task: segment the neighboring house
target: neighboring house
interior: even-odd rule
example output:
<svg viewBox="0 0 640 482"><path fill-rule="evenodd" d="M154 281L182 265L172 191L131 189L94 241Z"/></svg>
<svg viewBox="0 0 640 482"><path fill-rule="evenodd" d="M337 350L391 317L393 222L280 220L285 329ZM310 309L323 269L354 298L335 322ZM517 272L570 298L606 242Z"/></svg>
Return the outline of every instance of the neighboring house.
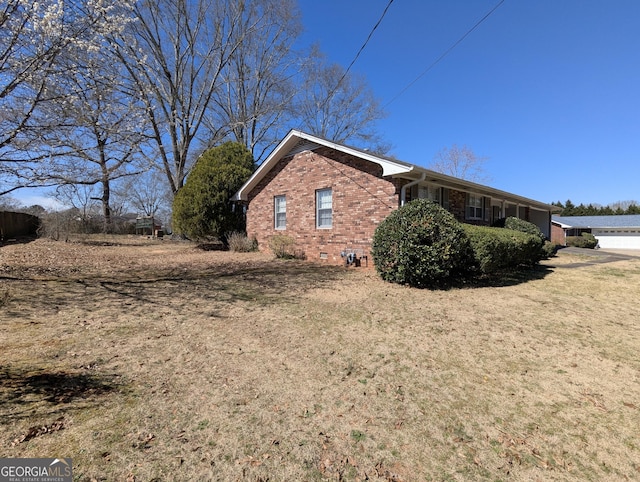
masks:
<svg viewBox="0 0 640 482"><path fill-rule="evenodd" d="M256 237L261 250L268 250L269 239L275 235L288 235L294 240L296 249L312 260L325 260L333 265L343 262L344 253L353 253L368 256L375 229L391 212L412 199L427 198L439 203L460 221L472 224L489 225L498 218L512 216L527 220L537 225L548 238L551 233L551 213L559 209L554 206L422 168L418 166L343 145L294 130L287 135L234 196L232 200L243 202L246 208L248 237Z"/></svg>
<svg viewBox="0 0 640 482"><path fill-rule="evenodd" d="M621 249L640 249L640 215L618 215L596 216L554 216L552 218L552 241L562 245L566 245L566 236L580 236L583 232L590 233L596 237L600 248Z"/></svg>

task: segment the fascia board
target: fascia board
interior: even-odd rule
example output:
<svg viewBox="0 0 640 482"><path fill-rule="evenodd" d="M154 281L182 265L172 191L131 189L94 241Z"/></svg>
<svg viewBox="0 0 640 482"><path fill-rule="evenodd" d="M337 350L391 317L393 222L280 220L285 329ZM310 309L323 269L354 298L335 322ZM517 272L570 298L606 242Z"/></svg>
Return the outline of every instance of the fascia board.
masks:
<svg viewBox="0 0 640 482"><path fill-rule="evenodd" d="M427 169L417 168L416 172L420 173L425 172L427 176L426 181L441 184L445 187L467 192L471 192L487 196L498 200L502 200L512 203L517 203L534 207L547 211L555 211L560 209L555 206L511 193L470 181L465 180Z"/></svg>

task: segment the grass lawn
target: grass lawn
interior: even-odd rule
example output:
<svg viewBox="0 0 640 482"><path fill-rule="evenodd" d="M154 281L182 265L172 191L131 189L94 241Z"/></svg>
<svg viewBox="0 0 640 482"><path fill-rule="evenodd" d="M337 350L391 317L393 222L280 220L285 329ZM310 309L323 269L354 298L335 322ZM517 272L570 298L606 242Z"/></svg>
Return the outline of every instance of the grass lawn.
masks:
<svg viewBox="0 0 640 482"><path fill-rule="evenodd" d="M0 247L0 457L72 457L76 481L188 481L195 480L304 481L339 480L410 481L433 480L636 480L640 478L640 319L638 312L640 258L595 264L562 252L529 274L478 287L440 291L420 290L382 282L373 269L329 267L306 262L276 260L259 252L245 254L199 250L191 244L126 237L100 238L65 243L43 240Z"/></svg>

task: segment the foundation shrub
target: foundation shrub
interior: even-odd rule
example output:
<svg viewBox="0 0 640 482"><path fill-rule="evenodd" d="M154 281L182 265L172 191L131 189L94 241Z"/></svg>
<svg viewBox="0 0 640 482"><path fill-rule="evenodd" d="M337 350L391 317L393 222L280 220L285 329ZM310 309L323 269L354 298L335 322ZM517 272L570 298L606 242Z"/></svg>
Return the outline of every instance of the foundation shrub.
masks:
<svg viewBox="0 0 640 482"><path fill-rule="evenodd" d="M258 250L258 245L257 241L255 237L249 238L245 233L236 231L227 235L227 239L228 245L230 251L239 252L252 252Z"/></svg>
<svg viewBox="0 0 640 482"><path fill-rule="evenodd" d="M418 287L438 287L465 277L471 272L475 263L471 246L460 223L447 211L440 206L428 200L418 199L408 203L392 213L380 223L374 234L372 246L372 256L379 275L386 281Z"/></svg>
<svg viewBox="0 0 640 482"><path fill-rule="evenodd" d="M503 218L496 221L492 226L500 227L513 230L518 231L537 236L544 240L545 238L543 234L540 229L536 225L532 223L516 217L506 217L508 218Z"/></svg>
<svg viewBox="0 0 640 482"><path fill-rule="evenodd" d="M548 241L545 241L542 248L544 254L543 259L548 259L555 256L560 247L560 244Z"/></svg>
<svg viewBox="0 0 640 482"><path fill-rule="evenodd" d="M495 227L477 226L464 224L464 229L470 241L478 267L482 273L487 274L493 273L503 270L514 269L523 266L533 266L541 259L543 242L541 238L535 235L509 229Z"/></svg>
<svg viewBox="0 0 640 482"><path fill-rule="evenodd" d="M291 236L285 235L274 235L269 239L268 243L269 247L276 257L276 258L287 259L291 259L296 258L295 240Z"/></svg>
<svg viewBox="0 0 640 482"><path fill-rule="evenodd" d="M536 262L542 259L547 259L555 254L557 247L554 250L552 246L547 247L547 242L544 235L537 225L516 217L509 217L500 219L493 224L493 226L502 227L508 229L525 233L538 237L541 241L540 250L538 254L539 258L534 262Z"/></svg>

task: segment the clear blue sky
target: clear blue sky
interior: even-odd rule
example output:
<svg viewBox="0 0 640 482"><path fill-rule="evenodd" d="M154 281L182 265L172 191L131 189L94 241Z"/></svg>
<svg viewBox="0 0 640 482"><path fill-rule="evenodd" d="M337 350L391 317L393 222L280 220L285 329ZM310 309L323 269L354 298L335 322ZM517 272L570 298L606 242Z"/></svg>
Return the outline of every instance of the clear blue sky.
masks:
<svg viewBox="0 0 640 482"><path fill-rule="evenodd" d="M399 159L426 167L439 150L454 143L469 146L477 155L489 158L485 166L492 186L545 202L572 200L575 204L590 203L606 204L627 200L640 200L640 0L507 0L448 55L392 103L388 103L492 9L499 0L395 0L351 71L364 75L389 116L378 124L379 130L393 146L391 153ZM303 43L317 42L330 60L348 67L387 5L389 0L299 0L305 28Z"/></svg>

